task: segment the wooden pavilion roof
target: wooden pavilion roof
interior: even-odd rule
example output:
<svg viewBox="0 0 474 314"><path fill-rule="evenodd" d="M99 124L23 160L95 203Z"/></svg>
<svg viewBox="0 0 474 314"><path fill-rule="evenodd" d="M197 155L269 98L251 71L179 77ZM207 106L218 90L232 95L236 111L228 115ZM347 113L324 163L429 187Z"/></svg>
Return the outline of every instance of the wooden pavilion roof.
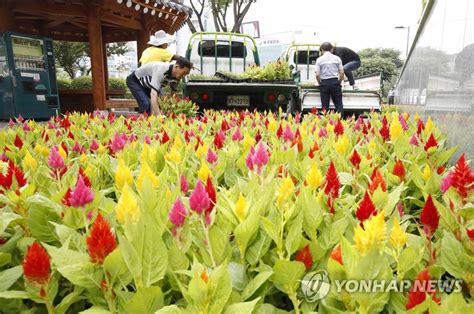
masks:
<svg viewBox="0 0 474 314"><path fill-rule="evenodd" d="M51 37L55 40L89 42L88 25L88 12L91 7L100 7L99 17L102 28L102 37L104 43L137 40L140 32L144 30L151 34L161 29L170 34L174 33L183 26L185 21L192 11L189 7L184 6L182 0L0 0L0 5L6 6L11 14L11 20L10 24L15 26L10 30L22 33L33 34Z"/></svg>

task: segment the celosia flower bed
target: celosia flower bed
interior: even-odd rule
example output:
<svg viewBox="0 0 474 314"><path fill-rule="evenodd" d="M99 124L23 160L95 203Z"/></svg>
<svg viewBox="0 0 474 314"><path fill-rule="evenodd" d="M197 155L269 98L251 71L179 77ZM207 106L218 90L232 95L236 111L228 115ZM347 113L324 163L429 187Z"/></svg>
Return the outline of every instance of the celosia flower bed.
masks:
<svg viewBox="0 0 474 314"><path fill-rule="evenodd" d="M283 313L278 311L337 313L350 311L363 313L388 312L473 312L474 244L474 175L463 155L452 167L447 162L457 148L445 148L446 138L431 121L394 112L385 114L371 113L368 119L339 120L337 115L313 115L284 119L272 114L208 112L204 118L123 117L75 114L41 123L19 119L0 131L0 310L8 314L33 309L57 313L111 313ZM302 279L308 272L326 270L330 280L417 280L424 283L447 278L459 278L463 289L452 293L442 292L428 284L421 291L413 288L402 292L383 291L369 293L338 291L333 283L328 295L315 301L301 291Z"/></svg>

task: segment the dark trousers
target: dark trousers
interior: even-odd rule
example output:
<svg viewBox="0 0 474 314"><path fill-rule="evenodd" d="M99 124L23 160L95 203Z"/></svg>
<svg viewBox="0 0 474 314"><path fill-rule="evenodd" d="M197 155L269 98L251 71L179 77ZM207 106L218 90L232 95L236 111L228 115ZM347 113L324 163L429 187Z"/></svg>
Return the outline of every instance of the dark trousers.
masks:
<svg viewBox="0 0 474 314"><path fill-rule="evenodd" d="M388 101L389 105L393 105L394 103L394 96L388 96Z"/></svg>
<svg viewBox="0 0 474 314"><path fill-rule="evenodd" d="M143 86L138 79L133 71L126 79L126 83L129 89L136 100L139 106L139 113L151 113L151 103L150 96L151 90Z"/></svg>
<svg viewBox="0 0 474 314"><path fill-rule="evenodd" d="M340 113L342 118L344 117L341 83L337 78L321 80L319 87L320 89L320 93L322 108L329 112L329 106L330 98L332 98L336 111Z"/></svg>
<svg viewBox="0 0 474 314"><path fill-rule="evenodd" d="M344 72L348 80L350 85L353 86L355 85L355 82L352 71L356 70L357 69L361 66L361 62L359 61L350 61L343 66Z"/></svg>

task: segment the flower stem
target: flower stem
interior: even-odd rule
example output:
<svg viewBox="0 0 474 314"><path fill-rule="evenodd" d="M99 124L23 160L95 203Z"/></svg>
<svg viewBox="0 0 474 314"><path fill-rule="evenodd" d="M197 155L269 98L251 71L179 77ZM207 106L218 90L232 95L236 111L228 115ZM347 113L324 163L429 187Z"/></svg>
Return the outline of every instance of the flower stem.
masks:
<svg viewBox="0 0 474 314"><path fill-rule="evenodd" d="M53 314L55 313L55 309L53 305L50 301L49 298L46 303L46 307L47 307L48 314Z"/></svg>
<svg viewBox="0 0 474 314"><path fill-rule="evenodd" d="M104 294L104 296L107 302L109 310L113 313L116 313L116 306L114 298L112 292L111 294L113 288L109 279L106 271L104 265L102 265L102 268L103 270L106 283L106 288Z"/></svg>
<svg viewBox="0 0 474 314"><path fill-rule="evenodd" d="M212 262L212 266L215 267L216 267L216 263L213 256L212 247L209 236L209 234L207 226L205 225L204 216L201 215L201 223L204 233L207 244L210 257Z"/></svg>
<svg viewBox="0 0 474 314"><path fill-rule="evenodd" d="M300 312L299 306L300 302L298 300L295 292L291 290L289 296L290 299L293 305L295 312L295 314L299 314Z"/></svg>

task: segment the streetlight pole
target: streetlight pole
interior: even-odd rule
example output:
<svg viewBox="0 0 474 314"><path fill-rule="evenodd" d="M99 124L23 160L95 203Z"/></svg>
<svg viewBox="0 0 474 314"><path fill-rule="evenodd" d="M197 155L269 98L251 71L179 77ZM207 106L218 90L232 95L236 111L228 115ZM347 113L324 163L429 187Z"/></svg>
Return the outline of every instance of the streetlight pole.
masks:
<svg viewBox="0 0 474 314"><path fill-rule="evenodd" d="M395 26L395 29L407 29L407 36L406 53L406 58L408 55L409 44L410 30L410 26Z"/></svg>

